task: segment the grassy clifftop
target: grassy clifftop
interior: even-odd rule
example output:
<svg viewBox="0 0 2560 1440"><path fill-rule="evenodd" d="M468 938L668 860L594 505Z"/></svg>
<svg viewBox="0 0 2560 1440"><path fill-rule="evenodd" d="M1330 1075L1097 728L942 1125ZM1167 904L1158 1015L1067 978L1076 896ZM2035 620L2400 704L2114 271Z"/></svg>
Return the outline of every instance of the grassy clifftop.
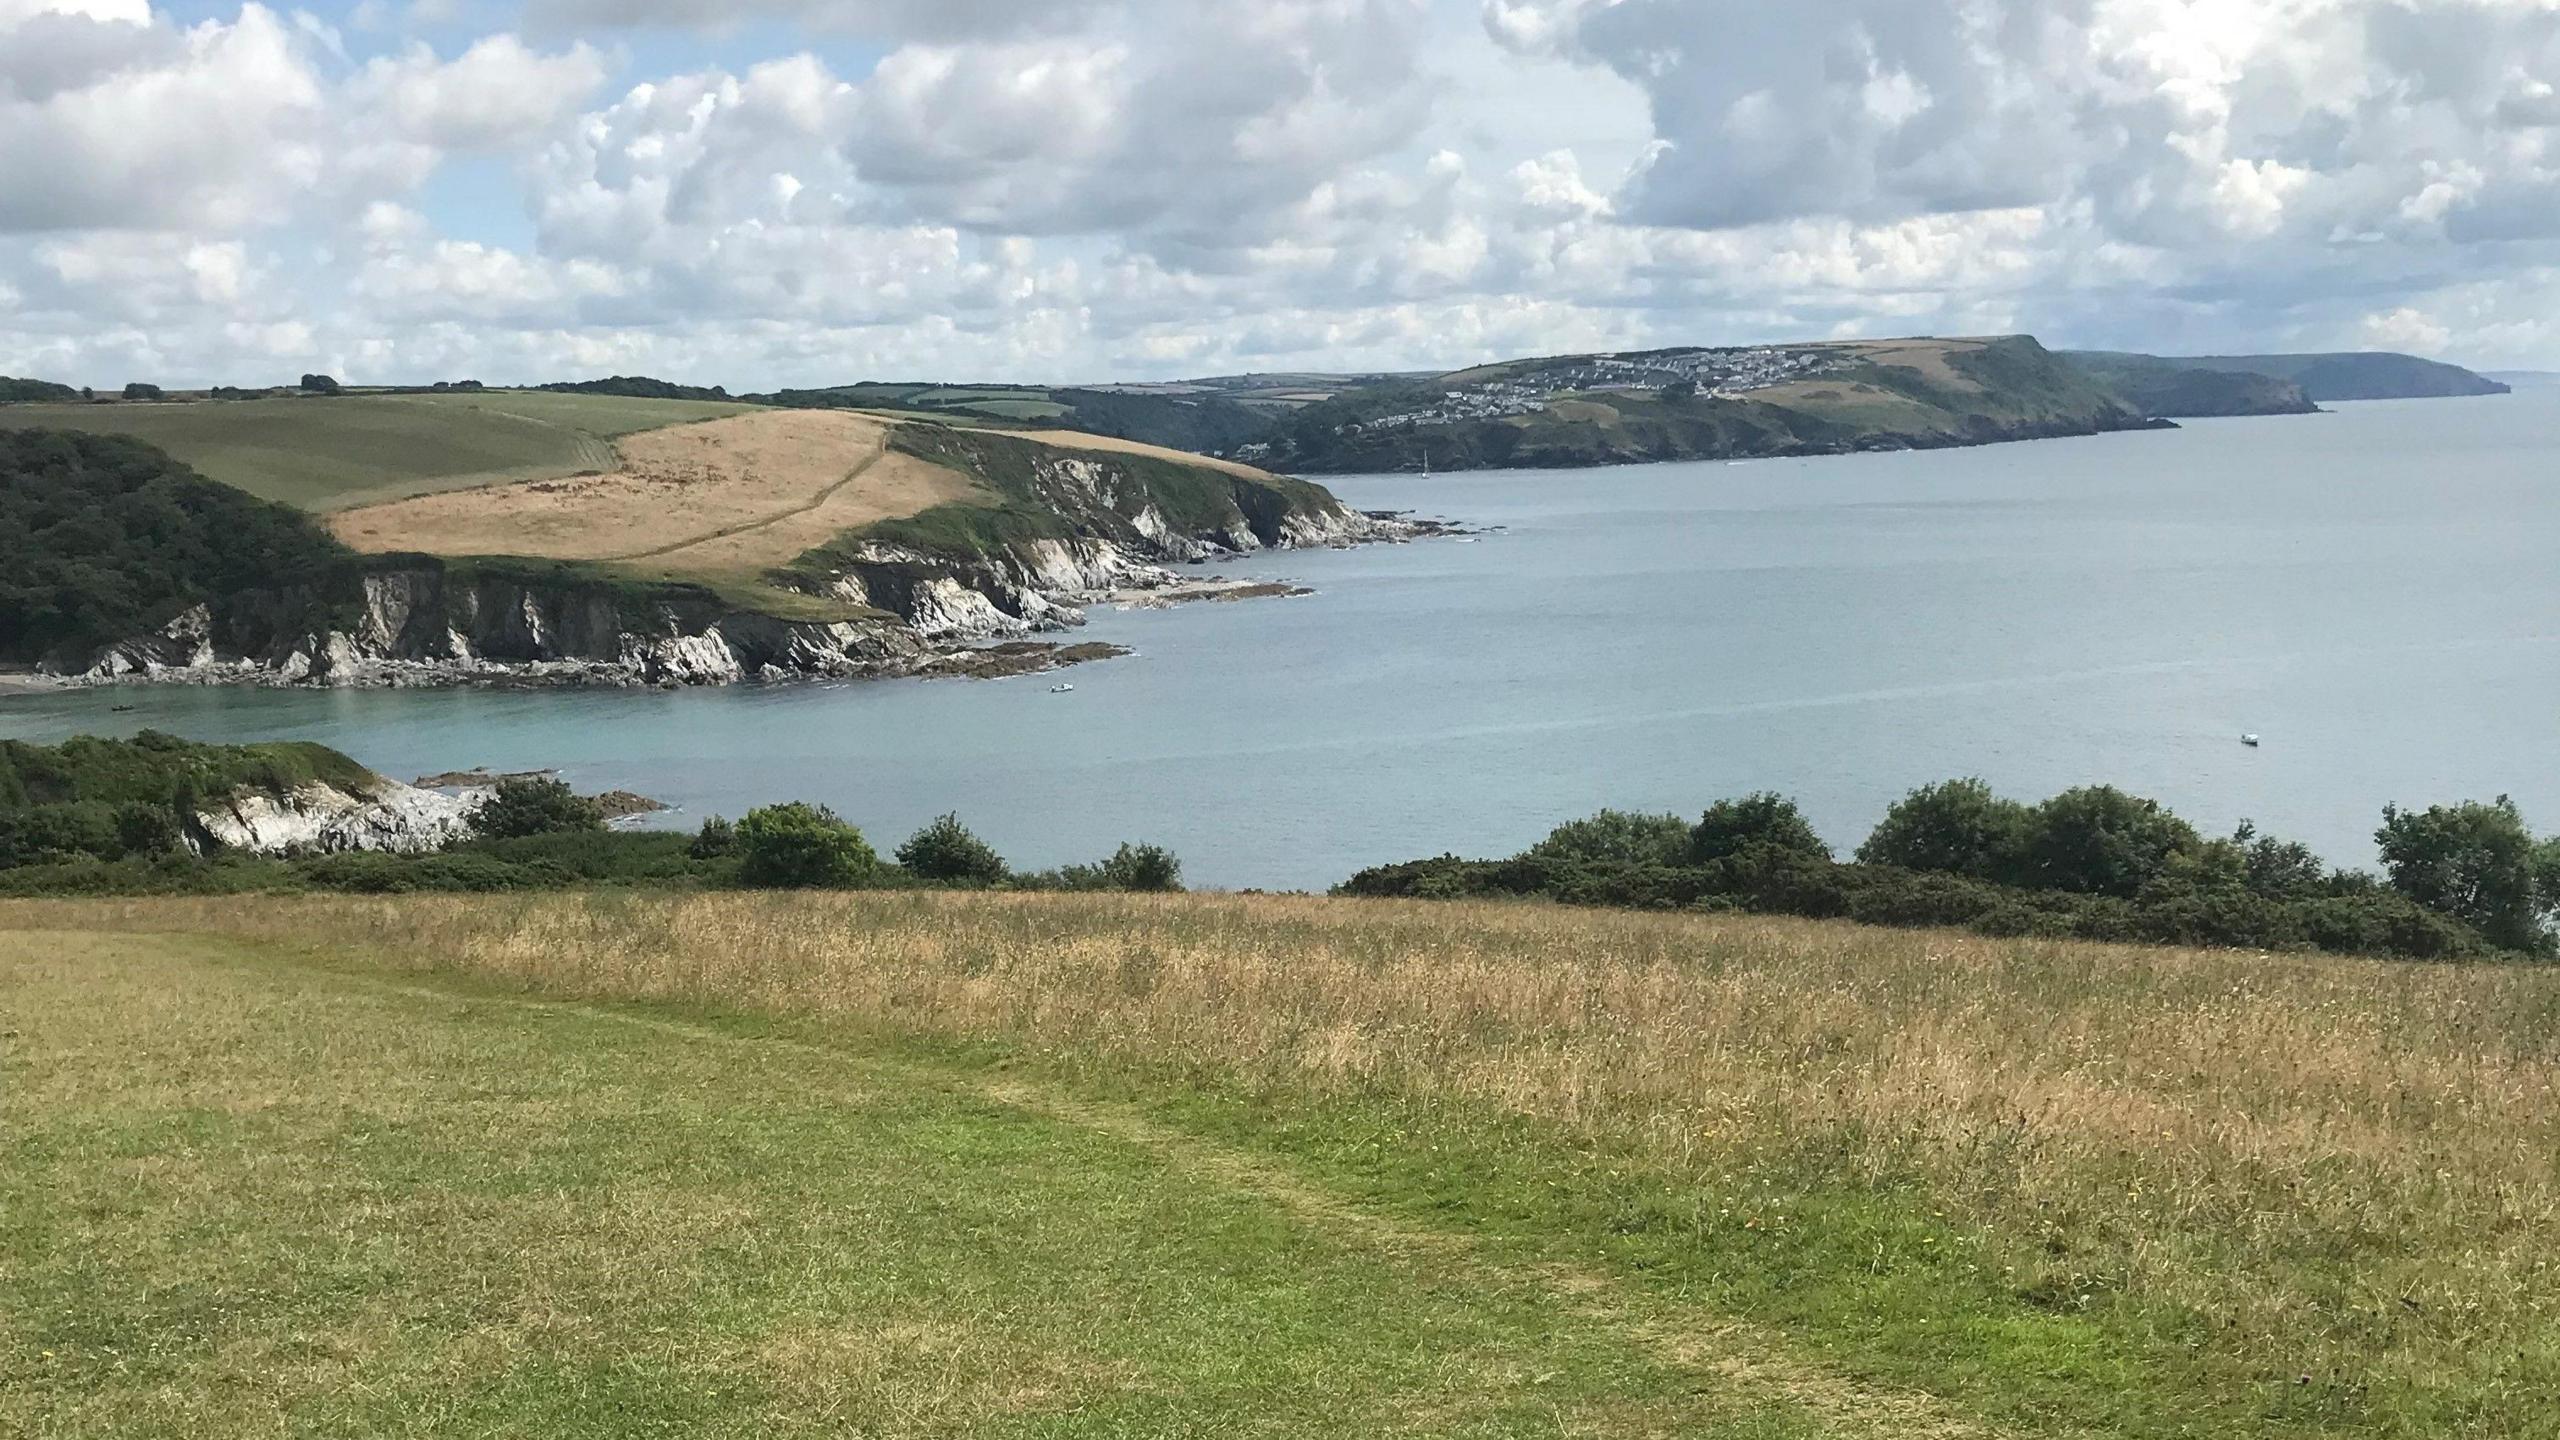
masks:
<svg viewBox="0 0 2560 1440"><path fill-rule="evenodd" d="M76 1416L101 1434L246 1433L295 1422L352 1434L458 1414L493 1432L1490 1434L2078 1437L2536 1435L2560 1362L2546 1269L2559 1239L2556 972L1973 938L1801 922L1284 898L863 895L218 900L0 904L0 980L12 995L22 1163L0 1168L0 1364L0 1425Z"/></svg>
<svg viewBox="0 0 2560 1440"><path fill-rule="evenodd" d="M1289 415L1266 445L1237 452L1281 466L1323 472L1433 468L1548 467L1935 447L2135 428L2146 422L2130 405L2026 336L1986 339L1926 339L1677 350L1525 360L1351 390Z"/></svg>

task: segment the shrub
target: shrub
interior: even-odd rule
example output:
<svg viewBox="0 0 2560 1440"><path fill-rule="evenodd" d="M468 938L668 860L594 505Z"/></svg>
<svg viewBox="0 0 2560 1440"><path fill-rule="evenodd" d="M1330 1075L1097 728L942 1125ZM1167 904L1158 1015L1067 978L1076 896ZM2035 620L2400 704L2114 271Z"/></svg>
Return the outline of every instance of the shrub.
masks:
<svg viewBox="0 0 2560 1440"><path fill-rule="evenodd" d="M1830 852L1792 800L1765 791L1737 800L1723 800L1710 807L1690 833L1690 858L1693 863L1706 864L1757 849L1772 849L1824 860L1830 859Z"/></svg>
<svg viewBox="0 0 2560 1440"><path fill-rule="evenodd" d="M607 828L605 815L597 802L577 795L563 782L547 776L503 779L473 813L471 823L474 834L486 838L499 839L548 834L601 832Z"/></svg>
<svg viewBox="0 0 2560 1440"><path fill-rule="evenodd" d="M1526 853L1531 856L1558 861L1656 865L1680 865L1686 860L1692 843L1690 826L1677 815L1640 813L1603 809L1593 816L1561 824Z"/></svg>
<svg viewBox="0 0 2560 1440"><path fill-rule="evenodd" d="M900 866L920 879L945 883L989 885L1001 882L1009 873L1007 864L995 850L966 827L955 814L945 814L914 834L895 853Z"/></svg>
<svg viewBox="0 0 2560 1440"><path fill-rule="evenodd" d="M692 840L688 851L690 858L700 862L725 858L734 852L736 844L736 829L726 818L715 815L706 820Z"/></svg>
<svg viewBox="0 0 2560 1440"><path fill-rule="evenodd" d="M548 865L519 865L485 854L453 853L418 856L355 851L297 862L293 869L314 888L364 894L393 894L419 892L490 893L555 888L568 884L569 876Z"/></svg>
<svg viewBox="0 0 2560 1440"><path fill-rule="evenodd" d="M1123 843L1111 857L1092 865L1073 864L1022 878L1026 888L1078 891L1180 892L1180 862L1169 850L1156 845Z"/></svg>
<svg viewBox="0 0 2560 1440"><path fill-rule="evenodd" d="M857 886L870 878L877 865L877 856L860 832L825 807L795 802L751 810L735 827L742 884L757 888L839 888Z"/></svg>
<svg viewBox="0 0 2560 1440"><path fill-rule="evenodd" d="M1856 854L1861 863L1995 880L2016 873L2031 824L2028 807L1996 796L1985 781L1969 778L1921 787L1895 803Z"/></svg>
<svg viewBox="0 0 2560 1440"><path fill-rule="evenodd" d="M677 832L609 831L557 832L501 839L477 839L451 852L486 855L512 864L549 866L571 881L581 883L675 885L700 879L711 867L691 856L692 839Z"/></svg>

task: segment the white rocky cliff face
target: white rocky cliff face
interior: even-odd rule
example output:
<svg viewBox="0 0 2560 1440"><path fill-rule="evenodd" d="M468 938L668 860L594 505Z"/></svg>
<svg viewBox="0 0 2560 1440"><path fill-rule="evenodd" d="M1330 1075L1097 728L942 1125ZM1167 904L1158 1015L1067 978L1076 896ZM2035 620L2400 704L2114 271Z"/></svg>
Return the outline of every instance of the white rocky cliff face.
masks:
<svg viewBox="0 0 2560 1440"><path fill-rule="evenodd" d="M1225 518L1177 526L1141 487L1104 461L1075 457L1042 462L1042 492L1078 532L955 555L869 539L834 553L832 571L810 587L878 613L841 622L795 621L733 609L681 586L655 593L573 581L540 581L428 562L366 574L357 593L333 603L305 589L192 608L155 633L98 651L67 677L85 684L132 680L379 686L474 683L700 685L800 676L887 676L922 673L977 645L1081 624L1083 607L1129 591L1160 590L1184 583L1167 565L1204 562L1269 548L1308 548L1409 539L1428 528L1248 486Z"/></svg>
<svg viewBox="0 0 2560 1440"><path fill-rule="evenodd" d="M281 797L261 792L242 793L217 808L198 812L195 820L217 848L269 855L377 851L421 854L466 837L476 801L385 781L370 795L356 795L325 785L307 785Z"/></svg>

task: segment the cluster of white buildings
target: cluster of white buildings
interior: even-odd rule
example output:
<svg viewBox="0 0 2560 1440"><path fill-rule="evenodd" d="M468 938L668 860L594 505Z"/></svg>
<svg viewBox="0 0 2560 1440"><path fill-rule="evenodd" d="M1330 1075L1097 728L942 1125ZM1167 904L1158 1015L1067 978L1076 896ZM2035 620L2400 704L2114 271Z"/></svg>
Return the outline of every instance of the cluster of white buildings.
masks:
<svg viewBox="0 0 2560 1440"><path fill-rule="evenodd" d="M1595 392L1658 392L1686 384L1702 395L1734 395L1803 378L1828 367L1832 360L1822 350L1758 347L1668 352L1633 356L1596 356L1562 362L1478 385L1445 391L1437 401L1417 409L1384 416L1347 427L1348 434L1526 415L1545 408L1560 395Z"/></svg>

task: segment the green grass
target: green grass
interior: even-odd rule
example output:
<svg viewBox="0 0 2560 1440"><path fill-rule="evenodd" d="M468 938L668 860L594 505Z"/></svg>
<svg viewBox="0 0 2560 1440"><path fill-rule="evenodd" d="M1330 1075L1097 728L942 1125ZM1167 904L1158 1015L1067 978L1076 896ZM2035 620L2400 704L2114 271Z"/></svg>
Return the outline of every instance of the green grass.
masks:
<svg viewBox="0 0 2560 1440"><path fill-rule="evenodd" d="M159 446L207 477L272 500L319 512L445 490L611 469L616 463L611 441L624 434L747 412L752 406L542 392L487 391L470 393L146 404L12 406L0 413L0 424L129 435Z"/></svg>
<svg viewBox="0 0 2560 1440"><path fill-rule="evenodd" d="M961 1434L1787 1434L2106 1437L2551 1436L2560 1350L2551 1272L2556 982L2551 972L2021 941L1758 920L1291 897L599 894L15 903L0 908L0 1005L11 1035L0 1148L0 1434L23 1403L96 1418L89 1431L146 1434L188 1396L291 1409L197 1418L203 1433L396 1430L325 1408L347 1392L486 1432L649 1430ZM768 1356L791 1316L836 1316L836 1369L870 1377L919 1313L973 1337L914 1389L951 1408L894 1411L842 1391L811 1397L724 1356ZM104 1331L117 1357L32 1400L9 1388L29 1352ZM1054 1377L1032 1411L973 1382L994 1354ZM567 1397L485 1372L535 1362L588 1387ZM838 1098L849 1076L897 1098L894 1112ZM487 1383L520 1408L472 1408L452 1390Z"/></svg>
<svg viewBox="0 0 2560 1440"><path fill-rule="evenodd" d="M1903 1435L1930 1428L1937 1411L1887 1390L1828 1385L1644 1296L1367 1210L1251 1153L959 1057L872 1043L798 1041L751 1023L540 1000L456 981L407 981L190 938L0 932L0 989L12 1020L0 1162L0 1430L33 1436L365 1435L770 1436Z"/></svg>

